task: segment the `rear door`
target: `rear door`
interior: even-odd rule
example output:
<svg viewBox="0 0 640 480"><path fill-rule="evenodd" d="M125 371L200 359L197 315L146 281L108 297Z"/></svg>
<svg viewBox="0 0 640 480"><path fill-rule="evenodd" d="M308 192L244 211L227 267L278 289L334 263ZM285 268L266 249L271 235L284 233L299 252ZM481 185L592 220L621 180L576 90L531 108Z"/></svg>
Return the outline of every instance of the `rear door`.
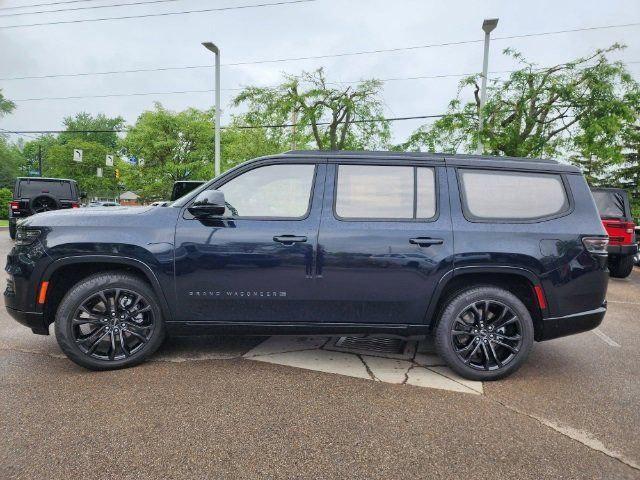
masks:
<svg viewBox="0 0 640 480"><path fill-rule="evenodd" d="M319 319L326 322L372 324L422 324L431 297L441 277L452 268L453 241L450 217L446 172L440 159L435 158L431 161L375 161L365 164L339 159L329 160L318 248L317 281L321 287L318 294L324 301L321 311L317 312Z"/></svg>

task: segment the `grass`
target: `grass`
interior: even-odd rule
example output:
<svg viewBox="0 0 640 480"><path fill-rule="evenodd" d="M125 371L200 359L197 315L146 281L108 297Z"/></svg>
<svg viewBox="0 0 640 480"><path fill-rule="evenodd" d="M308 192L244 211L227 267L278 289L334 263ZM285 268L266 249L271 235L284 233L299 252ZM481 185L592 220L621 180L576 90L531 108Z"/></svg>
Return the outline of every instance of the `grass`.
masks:
<svg viewBox="0 0 640 480"><path fill-rule="evenodd" d="M7 227L8 225L8 220L4 220L0 219L0 227Z"/></svg>

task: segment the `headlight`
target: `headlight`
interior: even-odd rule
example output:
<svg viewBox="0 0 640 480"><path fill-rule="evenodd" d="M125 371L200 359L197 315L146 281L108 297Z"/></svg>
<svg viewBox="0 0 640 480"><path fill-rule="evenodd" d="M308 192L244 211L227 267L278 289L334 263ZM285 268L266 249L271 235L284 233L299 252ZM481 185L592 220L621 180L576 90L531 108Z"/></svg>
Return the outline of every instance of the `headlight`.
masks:
<svg viewBox="0 0 640 480"><path fill-rule="evenodd" d="M16 235L16 245L20 246L29 245L33 243L37 240L41 233L41 231L36 229L30 229L18 228Z"/></svg>

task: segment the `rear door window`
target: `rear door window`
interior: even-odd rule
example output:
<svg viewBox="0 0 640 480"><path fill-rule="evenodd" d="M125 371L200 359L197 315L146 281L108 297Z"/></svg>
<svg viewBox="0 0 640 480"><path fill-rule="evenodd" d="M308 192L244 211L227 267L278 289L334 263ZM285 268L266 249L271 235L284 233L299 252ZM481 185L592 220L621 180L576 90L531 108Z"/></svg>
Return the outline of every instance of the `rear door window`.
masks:
<svg viewBox="0 0 640 480"><path fill-rule="evenodd" d="M562 178L559 174L460 169L459 178L465 215L469 220L498 220L529 221L554 217L568 211L570 204Z"/></svg>
<svg viewBox="0 0 640 480"><path fill-rule="evenodd" d="M436 189L434 168L426 167L374 165L339 165L335 202L335 214L342 219L358 219L399 220L430 219L436 216Z"/></svg>

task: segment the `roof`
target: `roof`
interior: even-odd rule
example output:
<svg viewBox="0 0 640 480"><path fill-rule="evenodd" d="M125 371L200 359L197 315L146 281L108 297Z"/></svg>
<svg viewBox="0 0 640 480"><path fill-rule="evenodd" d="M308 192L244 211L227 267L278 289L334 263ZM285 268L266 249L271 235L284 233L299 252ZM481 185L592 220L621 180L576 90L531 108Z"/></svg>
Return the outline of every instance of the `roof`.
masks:
<svg viewBox="0 0 640 480"><path fill-rule="evenodd" d="M76 182L76 180L70 179L61 178L39 177L17 177L16 180L20 180L20 181L24 180L35 181L33 180L42 181L55 181L72 182Z"/></svg>
<svg viewBox="0 0 640 480"><path fill-rule="evenodd" d="M135 192L129 191L125 191L127 192L124 192L118 197L122 200L135 200L139 198L139 194L138 196Z"/></svg>
<svg viewBox="0 0 640 480"><path fill-rule="evenodd" d="M580 169L572 165L561 163L556 160L550 159L497 156L459 154L412 152L382 151L338 151L316 150L291 150L272 157L319 157L364 160L387 160L391 159L419 161L442 162L447 165L500 167L535 170L562 171L572 173L580 173Z"/></svg>

